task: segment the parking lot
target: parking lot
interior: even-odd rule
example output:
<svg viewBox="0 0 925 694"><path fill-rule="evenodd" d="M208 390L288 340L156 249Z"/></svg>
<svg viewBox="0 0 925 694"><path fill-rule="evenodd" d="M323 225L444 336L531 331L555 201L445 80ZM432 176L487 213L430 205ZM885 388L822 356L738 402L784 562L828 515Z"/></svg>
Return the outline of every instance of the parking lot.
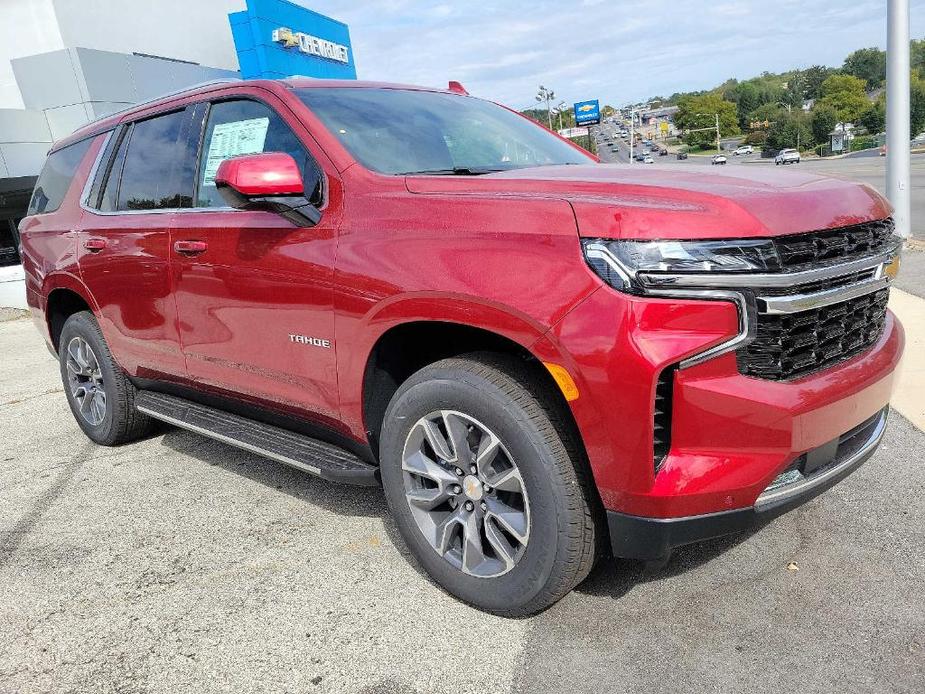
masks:
<svg viewBox="0 0 925 694"><path fill-rule="evenodd" d="M925 434L894 413L885 442L874 458L832 491L756 532L679 551L663 571L646 574L639 565L606 563L560 604L530 620L506 620L485 615L448 598L410 562L389 520L380 490L337 486L193 434L168 429L141 443L116 449L96 448L79 433L62 395L56 368L29 319L0 322L0 436L4 442L0 487L0 692L319 692L406 693L673 692L684 691L921 692L925 674L925 614L921 598L925 572Z"/></svg>

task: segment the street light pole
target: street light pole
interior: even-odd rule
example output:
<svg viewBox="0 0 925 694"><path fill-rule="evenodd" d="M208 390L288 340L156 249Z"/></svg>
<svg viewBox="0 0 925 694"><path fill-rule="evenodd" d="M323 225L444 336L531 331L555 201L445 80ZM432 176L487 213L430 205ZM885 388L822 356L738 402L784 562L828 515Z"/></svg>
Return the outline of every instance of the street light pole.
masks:
<svg viewBox="0 0 925 694"><path fill-rule="evenodd" d="M717 154L721 154L720 141L720 135L719 114L717 113L713 115L715 115L716 138L717 150Z"/></svg>
<svg viewBox="0 0 925 694"><path fill-rule="evenodd" d="M886 115L887 151L887 195L894 208L894 219L897 234L904 238L911 237L911 209L909 185L911 160L910 153L910 61L909 0L888 0L887 13L887 111Z"/></svg>
<svg viewBox="0 0 925 694"><path fill-rule="evenodd" d="M630 137L630 154L629 163L634 164L635 133L635 117L636 111L633 109L631 109L630 118L631 122Z"/></svg>

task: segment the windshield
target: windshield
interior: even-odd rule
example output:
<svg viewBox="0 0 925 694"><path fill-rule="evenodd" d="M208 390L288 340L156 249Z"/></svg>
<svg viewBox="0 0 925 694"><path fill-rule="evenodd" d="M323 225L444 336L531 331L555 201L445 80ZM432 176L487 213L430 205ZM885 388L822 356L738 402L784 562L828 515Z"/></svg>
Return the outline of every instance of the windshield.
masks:
<svg viewBox="0 0 925 694"><path fill-rule="evenodd" d="M306 88L294 90L356 160L369 169L386 174L420 173L435 174L474 174L544 165L593 163L593 159L528 120L493 103L467 96L435 92L380 88Z"/></svg>

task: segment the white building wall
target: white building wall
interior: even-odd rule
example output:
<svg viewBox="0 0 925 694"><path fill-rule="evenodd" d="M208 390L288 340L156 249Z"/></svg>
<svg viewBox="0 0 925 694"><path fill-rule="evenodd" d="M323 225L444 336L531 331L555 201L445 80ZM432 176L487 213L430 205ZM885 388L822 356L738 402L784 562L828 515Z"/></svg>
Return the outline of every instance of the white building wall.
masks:
<svg viewBox="0 0 925 694"><path fill-rule="evenodd" d="M0 108L22 108L23 104L10 62L12 59L63 48L64 44L55 15L53 0L0 0Z"/></svg>
<svg viewBox="0 0 925 694"><path fill-rule="evenodd" d="M210 67L233 70L239 70L227 14L245 9L245 0L42 0L54 4L61 36L65 47L78 47L126 53L137 52L195 62Z"/></svg>

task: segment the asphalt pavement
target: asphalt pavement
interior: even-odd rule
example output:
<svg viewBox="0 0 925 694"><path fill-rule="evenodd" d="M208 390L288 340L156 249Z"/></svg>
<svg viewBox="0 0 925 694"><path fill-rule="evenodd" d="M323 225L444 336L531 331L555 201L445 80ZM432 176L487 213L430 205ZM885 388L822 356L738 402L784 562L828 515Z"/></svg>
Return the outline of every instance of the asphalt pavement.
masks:
<svg viewBox="0 0 925 694"><path fill-rule="evenodd" d="M413 565L389 520L381 491L335 485L193 434L167 428L149 439L119 448L98 448L82 437L67 408L56 368L29 319L0 321L0 586L0 692L167 692L316 692L378 694L537 694L559 692L921 692L925 674L925 613L921 599L925 573L925 435L894 413L885 442L874 458L836 488L756 532L681 550L660 572L646 573L635 563L603 563L582 586L550 610L532 619L506 620L482 614L449 598Z"/></svg>

